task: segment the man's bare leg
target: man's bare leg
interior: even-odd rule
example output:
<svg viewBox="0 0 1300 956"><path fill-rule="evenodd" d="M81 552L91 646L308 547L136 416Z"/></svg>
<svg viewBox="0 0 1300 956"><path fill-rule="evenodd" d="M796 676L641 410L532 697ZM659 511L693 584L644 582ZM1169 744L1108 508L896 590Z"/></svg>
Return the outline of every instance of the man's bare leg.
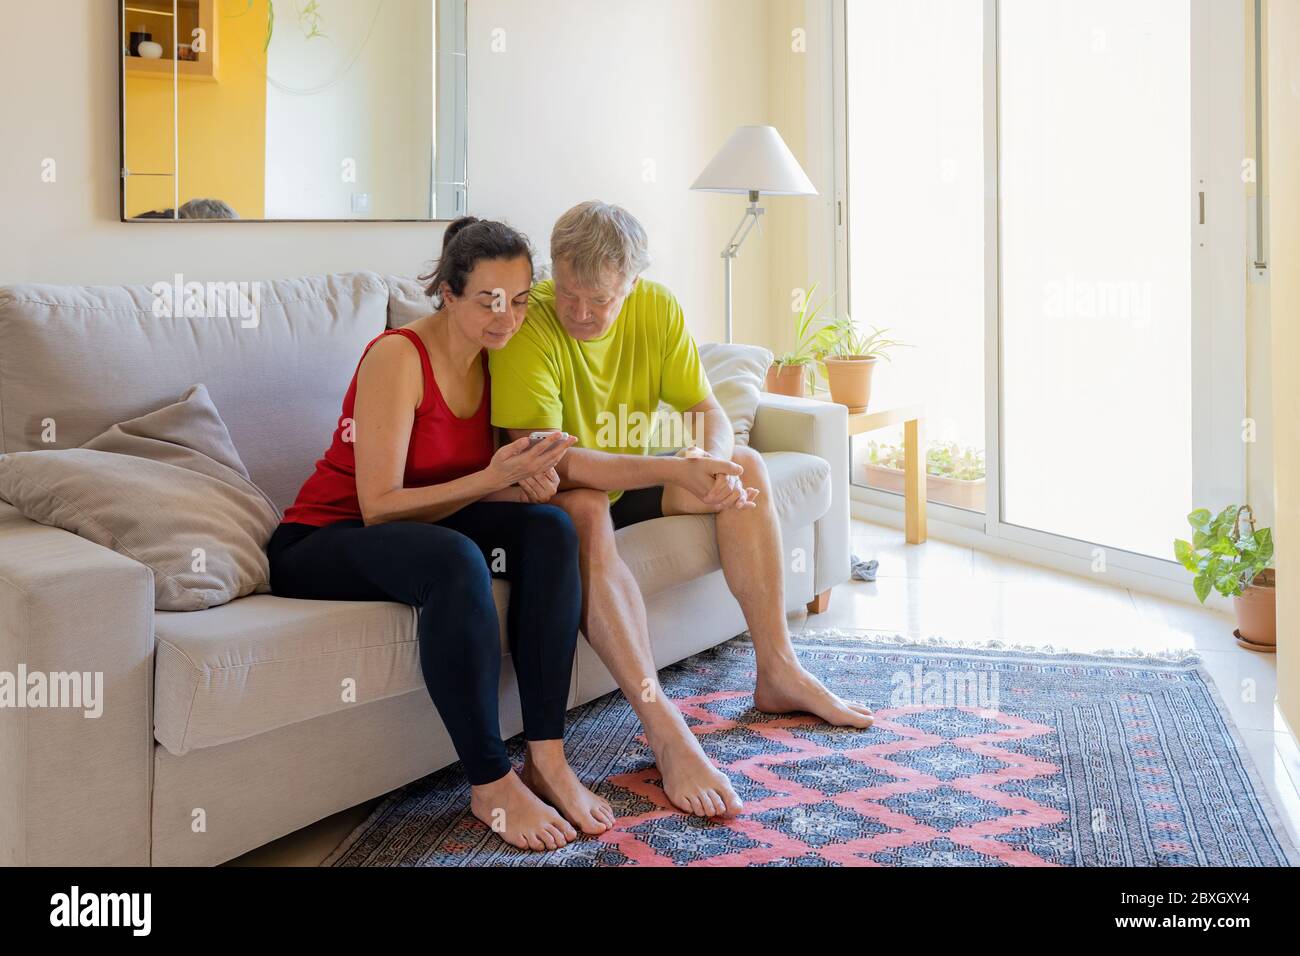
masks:
<svg viewBox="0 0 1300 956"><path fill-rule="evenodd" d="M580 565L584 592L583 631L594 650L611 673L643 724L648 742L654 751L669 800L682 811L708 817L732 814L739 811L743 805L727 777L710 762L679 711L660 687L650 645L644 602L634 578L617 553L607 494L597 491L577 490L559 493L551 502L565 510L574 522L580 541Z"/></svg>
<svg viewBox="0 0 1300 956"><path fill-rule="evenodd" d="M758 453L747 447L736 447L732 458L746 470L741 480L746 487L760 490L753 509L724 511L716 516L716 531L724 575L731 592L741 606L755 649L758 675L755 692L755 708L770 713L808 712L833 725L867 728L872 723L871 711L863 704L840 699L802 667L793 648L788 631L784 603L784 564L780 528L765 464ZM674 488L665 493L665 513L674 513L691 507Z"/></svg>

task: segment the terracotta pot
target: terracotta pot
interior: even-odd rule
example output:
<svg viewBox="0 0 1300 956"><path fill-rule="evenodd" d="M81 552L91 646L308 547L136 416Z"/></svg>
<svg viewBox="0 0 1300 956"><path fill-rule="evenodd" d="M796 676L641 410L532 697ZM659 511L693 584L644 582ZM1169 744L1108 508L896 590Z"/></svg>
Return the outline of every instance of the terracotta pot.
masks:
<svg viewBox="0 0 1300 956"><path fill-rule="evenodd" d="M765 385L765 390L770 393L798 397L806 397L806 365L784 365L775 362L768 370Z"/></svg>
<svg viewBox="0 0 1300 956"><path fill-rule="evenodd" d="M1276 583L1275 570L1270 569L1261 573L1243 593L1233 599L1238 625L1238 638L1250 644L1271 648L1276 647Z"/></svg>
<svg viewBox="0 0 1300 956"><path fill-rule="evenodd" d="M873 374L879 358L871 357L851 356L838 358L829 357L824 360L833 402L847 406L850 414L866 412L871 395Z"/></svg>

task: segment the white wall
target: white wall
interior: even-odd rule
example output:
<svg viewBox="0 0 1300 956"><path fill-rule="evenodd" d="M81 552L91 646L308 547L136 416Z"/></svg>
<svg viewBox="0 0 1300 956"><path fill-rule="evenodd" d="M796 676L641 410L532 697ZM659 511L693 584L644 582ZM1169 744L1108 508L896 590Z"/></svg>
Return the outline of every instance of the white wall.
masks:
<svg viewBox="0 0 1300 956"><path fill-rule="evenodd" d="M645 219L656 260L652 275L675 289L700 340L721 336L721 250L743 210L741 198L690 193L687 188L736 125L767 121L768 0L469 0L470 208L480 214L507 217L545 247L554 217L577 201L597 197L624 204ZM0 126L6 133L0 157L0 282L149 283L178 271L195 278L251 279L363 269L414 274L436 255L442 227L424 224L118 223L118 100L115 5L103 0L44 0L6 5L8 36L58 37L57 50L44 43L10 43L0 61L0 89L27 93L0 97ZM738 338L745 339L752 326L766 327L768 236L751 238L737 273ZM57 161L57 182L41 183L42 160ZM506 53L490 51L495 29L505 30Z"/></svg>
<svg viewBox="0 0 1300 956"><path fill-rule="evenodd" d="M1300 566L1300 429L1300 380L1295 371L1295 357L1300 354L1300 330L1294 318L1300 314L1300 5L1293 0L1272 0L1268 5L1268 105L1270 176L1268 186L1270 197L1270 314L1279 320L1272 323L1273 420L1278 426L1274 455L1276 487L1276 525L1278 588L1278 702L1293 735L1300 734L1300 593L1295 584Z"/></svg>
<svg viewBox="0 0 1300 956"><path fill-rule="evenodd" d="M506 218L526 232L548 260L549 230L556 217L581 200L600 199L624 205L644 222L650 235L654 260L650 276L669 285L681 301L694 334L703 341L719 339L723 329L722 250L744 211L743 197L693 193L688 188L737 125L766 122L768 103L766 50L768 3L763 0L471 0L469 7L469 192L471 209L481 215ZM737 269L736 321L738 341L766 326L767 237L755 235L747 244Z"/></svg>
<svg viewBox="0 0 1300 956"><path fill-rule="evenodd" d="M774 0L766 48L771 75L771 123L777 127L821 195L811 198L780 198L767 200L771 242L768 287L768 328L750 338L780 353L793 347L794 292L817 286L817 302L829 297L836 291L835 234L836 212L832 13L831 0ZM842 315L846 310L843 302L832 302L829 314Z"/></svg>
<svg viewBox="0 0 1300 956"><path fill-rule="evenodd" d="M1273 446L1275 442L1272 383L1272 334L1269 310L1270 303L1269 274L1253 269L1255 238L1255 182L1243 183L1243 193L1248 204L1248 234L1246 242L1245 271L1248 276L1245 291L1246 313L1246 415L1256 423L1257 441L1247 445L1247 498L1262 526L1271 527L1274 522ZM1244 94L1242 141L1246 144L1244 155L1255 159L1255 114L1254 93L1255 68L1254 33L1254 0L1241 0L1241 14L1246 45L1242 87ZM1265 88L1267 88L1267 56L1264 57Z"/></svg>

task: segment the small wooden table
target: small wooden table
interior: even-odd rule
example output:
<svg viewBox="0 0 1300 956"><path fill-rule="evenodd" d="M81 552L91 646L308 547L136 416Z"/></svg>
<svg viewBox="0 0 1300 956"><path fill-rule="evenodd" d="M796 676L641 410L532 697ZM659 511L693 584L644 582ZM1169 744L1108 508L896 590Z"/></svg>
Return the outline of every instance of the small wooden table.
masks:
<svg viewBox="0 0 1300 956"><path fill-rule="evenodd" d="M924 544L928 538L926 510L927 502L925 441L924 436L924 404L914 404L889 409L848 414L848 433L850 437L869 433L900 424L904 425L904 460L905 533L907 544ZM815 396L820 400L830 402L829 392L820 392Z"/></svg>
<svg viewBox="0 0 1300 956"><path fill-rule="evenodd" d="M889 409L848 415L848 433L851 437L872 432L901 423L904 427L904 470L905 532L907 544L920 544L928 540L926 509L927 504L926 457L924 434L924 405L917 404Z"/></svg>

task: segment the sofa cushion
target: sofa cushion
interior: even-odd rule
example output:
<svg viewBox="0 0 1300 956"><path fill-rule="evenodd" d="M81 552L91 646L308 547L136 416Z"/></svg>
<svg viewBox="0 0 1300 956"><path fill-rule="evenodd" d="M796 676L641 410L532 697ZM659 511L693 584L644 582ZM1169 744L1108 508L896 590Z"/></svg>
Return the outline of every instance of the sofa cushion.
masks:
<svg viewBox="0 0 1300 956"><path fill-rule="evenodd" d="M757 346L730 344L706 344L699 347L701 361L716 398L732 422L736 444L747 446L760 401L767 372L773 361L773 355L769 350Z"/></svg>
<svg viewBox="0 0 1300 956"><path fill-rule="evenodd" d="M412 607L382 602L319 602L258 595L195 614L160 613L156 614L155 737L167 750L176 755L246 738L290 724L422 688L416 633L417 613ZM618 533L618 548L647 598L720 568L712 516L676 516L627 527ZM782 526L788 530L805 527L824 515L830 504L829 468L822 459L799 453L778 452L765 455ZM494 594L502 629L502 653L508 653L503 633L509 586L496 580ZM344 680L355 680L355 703L343 700Z"/></svg>
<svg viewBox="0 0 1300 956"><path fill-rule="evenodd" d="M79 449L0 454L0 497L13 503L28 519L64 529L141 562L153 571L155 606L160 610L199 611L269 587L269 568L264 546L281 518L272 504L251 481L226 428L203 385L195 385L178 402L112 427Z"/></svg>
<svg viewBox="0 0 1300 956"><path fill-rule="evenodd" d="M157 741L175 755L246 738L304 720L424 688L419 662L416 608L389 602L314 601L257 595L197 614L157 613L154 725ZM509 585L496 580L493 588L502 628L502 654L509 653L503 632ZM354 699L344 699L348 679L355 690Z"/></svg>
<svg viewBox="0 0 1300 956"><path fill-rule="evenodd" d="M741 446L750 445L750 435L761 399L766 373L773 360L771 351L757 346L726 344L706 344L699 346L701 363L712 388L713 394L732 424L735 444ZM691 434L690 418L662 401L656 410L650 441L650 453L657 454L675 451L687 444L698 441L698 437Z"/></svg>
<svg viewBox="0 0 1300 956"><path fill-rule="evenodd" d="M370 273L250 283L236 299L240 308L219 310L230 282L196 286L201 295L175 302L173 276L152 286L111 287L19 285L0 288L0 453L78 447L117 422L133 419L174 400L196 381L205 383L253 480L282 509L290 503L328 445L340 413L342 399L366 343L385 330L390 292L380 276ZM256 316L248 307L257 289Z"/></svg>
<svg viewBox="0 0 1300 956"><path fill-rule="evenodd" d="M817 522L830 510L832 494L832 478L830 465L820 457L798 452L765 452L762 456L768 469L777 513L783 528L795 529Z"/></svg>
<svg viewBox="0 0 1300 956"><path fill-rule="evenodd" d="M389 292L388 311L388 327L392 329L402 328L430 314L433 310L433 305L425 290L425 284L415 278L392 275L386 275L384 280Z"/></svg>

